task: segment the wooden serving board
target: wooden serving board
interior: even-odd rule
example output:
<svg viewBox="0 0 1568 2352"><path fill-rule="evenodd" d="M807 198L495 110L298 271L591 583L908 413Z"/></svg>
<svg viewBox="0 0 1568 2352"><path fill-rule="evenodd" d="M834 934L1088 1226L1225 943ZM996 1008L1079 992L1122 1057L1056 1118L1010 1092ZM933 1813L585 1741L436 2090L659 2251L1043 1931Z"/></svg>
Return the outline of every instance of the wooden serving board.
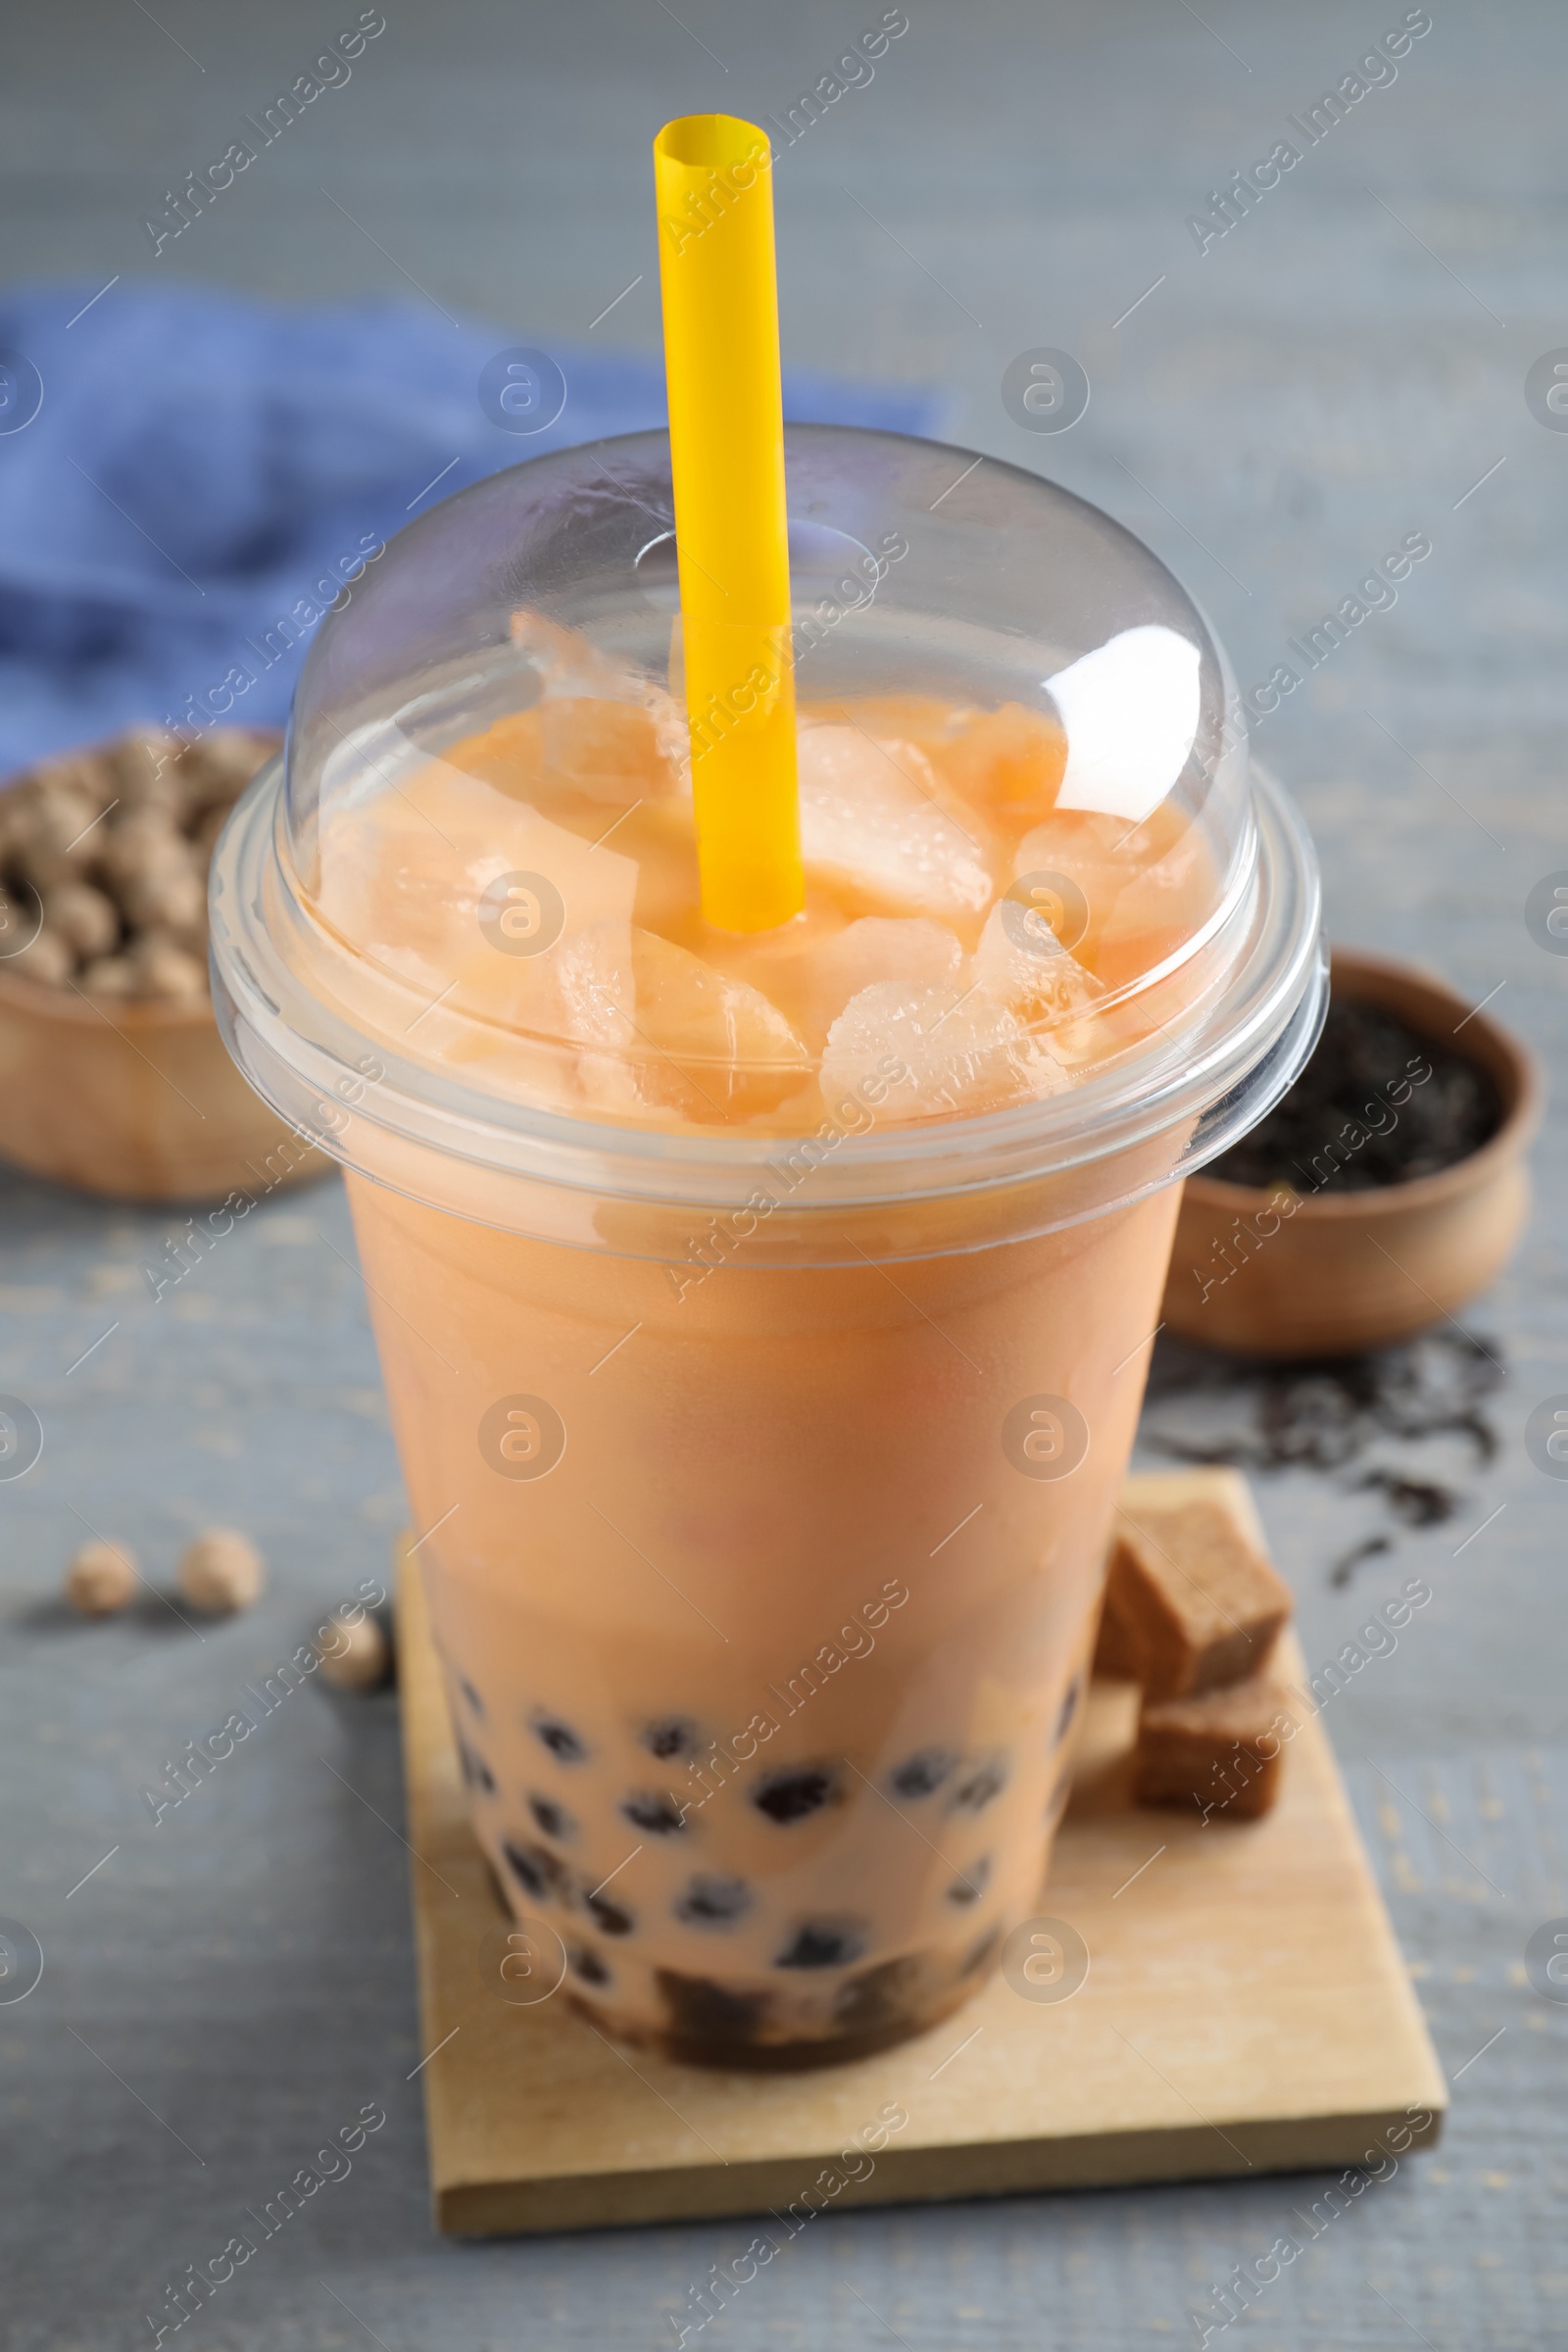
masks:
<svg viewBox="0 0 1568 2352"><path fill-rule="evenodd" d="M1306 1719L1288 1748L1280 1804L1262 1821L1229 1824L1133 1806L1127 1788L1138 1694L1131 1684L1096 1683L1081 1737L1074 1791L1039 1912L1075 1928L1091 1954L1087 1981L1065 2001L1023 1999L1000 1974L962 2010L923 2036L865 2061L784 2077L714 2073L613 2047L556 1999L513 2007L487 1988L479 1946L507 1918L468 1822L417 1566L403 1549L400 1565L400 1664L429 2154L437 2227L465 2237L777 2211L803 2201L840 2206L1348 2166L1416 2116L1413 2144L1435 2143L1447 2093L1321 1729ZM1144 1506L1235 1473L1176 1472L1128 1481L1128 1507ZM1288 1635L1277 1662L1286 1681L1302 1683L1300 1654ZM873 2129L888 2109L908 2119L891 2135Z"/></svg>

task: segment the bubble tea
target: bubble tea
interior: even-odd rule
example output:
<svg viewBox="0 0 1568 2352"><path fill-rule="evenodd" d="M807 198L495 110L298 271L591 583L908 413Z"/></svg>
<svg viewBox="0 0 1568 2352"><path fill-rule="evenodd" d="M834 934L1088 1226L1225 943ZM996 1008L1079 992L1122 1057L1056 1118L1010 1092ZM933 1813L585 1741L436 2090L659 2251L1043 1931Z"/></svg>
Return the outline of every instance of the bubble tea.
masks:
<svg viewBox="0 0 1568 2352"><path fill-rule="evenodd" d="M891 435L795 427L788 438L805 910L762 933L722 933L703 919L669 545L667 446L653 434L538 461L476 487L412 527L320 632L299 694L287 763L252 788L215 864L216 993L232 1050L268 1099L343 1161L473 1825L511 1908L565 1948L560 2000L611 2034L709 2065L771 2069L854 2057L926 2029L972 1994L1039 1902L1094 1644L1106 1539L1155 1331L1182 1171L1219 1151L1288 1084L1314 1037L1321 994L1314 869L1300 826L1226 726L1226 666L1200 616L1152 556L1082 501L1007 467Z"/></svg>

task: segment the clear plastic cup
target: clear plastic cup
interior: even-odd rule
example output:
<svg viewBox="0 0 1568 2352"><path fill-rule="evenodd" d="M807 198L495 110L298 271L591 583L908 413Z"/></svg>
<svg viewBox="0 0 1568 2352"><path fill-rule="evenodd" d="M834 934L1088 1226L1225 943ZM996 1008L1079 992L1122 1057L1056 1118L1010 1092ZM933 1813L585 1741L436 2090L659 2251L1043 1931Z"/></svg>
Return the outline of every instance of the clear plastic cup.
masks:
<svg viewBox="0 0 1568 2352"><path fill-rule="evenodd" d="M515 805L498 801L495 854L422 823L432 760L509 712L551 712L565 659L571 694L669 712L679 668L666 442L649 433L540 459L471 488L408 528L323 623L300 683L286 754L245 795L213 863L214 996L229 1049L265 1099L344 1167L475 1829L513 1909L565 1944L563 1999L606 2031L702 2064L778 2069L862 2055L933 2025L985 1982L1012 1930L1037 1910L1096 1634L1108 1528L1135 1428L1183 1173L1225 1150L1290 1084L1315 1041L1324 996L1315 861L1291 804L1250 763L1225 659L1192 601L1153 556L1106 516L1054 485L967 452L881 433L801 426L786 435L802 707L898 697L1054 713L1069 748L1060 797L1095 813L1099 863L1016 877L1012 929L1045 905L1061 938L1120 892L1112 832L1162 823L1176 848L1153 865L1145 954L1101 988L1094 1049L1054 1091L986 1107L922 1096L897 1047L828 1070L667 1052L544 973L607 870L591 843L549 873L522 864ZM425 847L401 864L401 898L364 890L365 844L401 825ZM497 1018L494 974L519 991Z"/></svg>

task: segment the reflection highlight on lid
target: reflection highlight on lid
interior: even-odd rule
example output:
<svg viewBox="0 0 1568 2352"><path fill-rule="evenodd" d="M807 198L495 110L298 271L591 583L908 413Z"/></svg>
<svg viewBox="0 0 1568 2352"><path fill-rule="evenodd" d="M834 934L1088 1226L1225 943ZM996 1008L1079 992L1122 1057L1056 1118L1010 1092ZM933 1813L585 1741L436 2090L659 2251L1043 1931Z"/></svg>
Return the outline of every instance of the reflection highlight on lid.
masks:
<svg viewBox="0 0 1568 2352"><path fill-rule="evenodd" d="M1104 812L1139 824L1152 812L1180 777L1196 740L1200 713L1200 648L1163 624L1145 624L1120 632L1044 682L1059 712L1067 738L1067 760L1056 808Z"/></svg>

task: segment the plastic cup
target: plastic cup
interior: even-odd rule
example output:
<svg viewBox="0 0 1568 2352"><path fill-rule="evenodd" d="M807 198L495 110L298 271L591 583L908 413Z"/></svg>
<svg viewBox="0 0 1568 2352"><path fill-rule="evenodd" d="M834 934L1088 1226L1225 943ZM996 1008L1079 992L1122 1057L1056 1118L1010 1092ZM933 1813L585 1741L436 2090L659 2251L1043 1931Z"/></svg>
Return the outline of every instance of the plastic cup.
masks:
<svg viewBox="0 0 1568 2352"><path fill-rule="evenodd" d="M581 1039L502 1036L390 937L353 937L326 916L340 826L414 786L420 762L542 691L523 605L659 683L668 675L673 602L666 445L647 434L538 460L470 489L409 528L324 623L301 679L286 760L256 779L219 847L212 885L215 998L229 1049L266 1100L343 1165L476 1834L514 1911L552 1923L568 1953L559 1998L610 2033L705 2065L779 2069L858 2056L924 2030L971 1995L1039 1900L1095 1641L1107 1537L1154 1334L1182 1174L1222 1151L1285 1091L1315 1041L1324 990L1311 845L1282 793L1250 766L1224 657L1190 599L1152 555L1101 513L1040 479L961 451L878 433L811 427L787 436L801 700L910 693L1059 710L1068 728L1068 791L1175 809L1208 878L1151 962L1111 992L1122 1049L1048 1099L910 1123L877 1075L828 1096L810 1135L638 1117L612 1086L647 1049L605 1047L586 1099ZM464 901L435 843L406 919L528 963L577 882L468 873ZM1026 878L1068 924L1080 880Z"/></svg>

